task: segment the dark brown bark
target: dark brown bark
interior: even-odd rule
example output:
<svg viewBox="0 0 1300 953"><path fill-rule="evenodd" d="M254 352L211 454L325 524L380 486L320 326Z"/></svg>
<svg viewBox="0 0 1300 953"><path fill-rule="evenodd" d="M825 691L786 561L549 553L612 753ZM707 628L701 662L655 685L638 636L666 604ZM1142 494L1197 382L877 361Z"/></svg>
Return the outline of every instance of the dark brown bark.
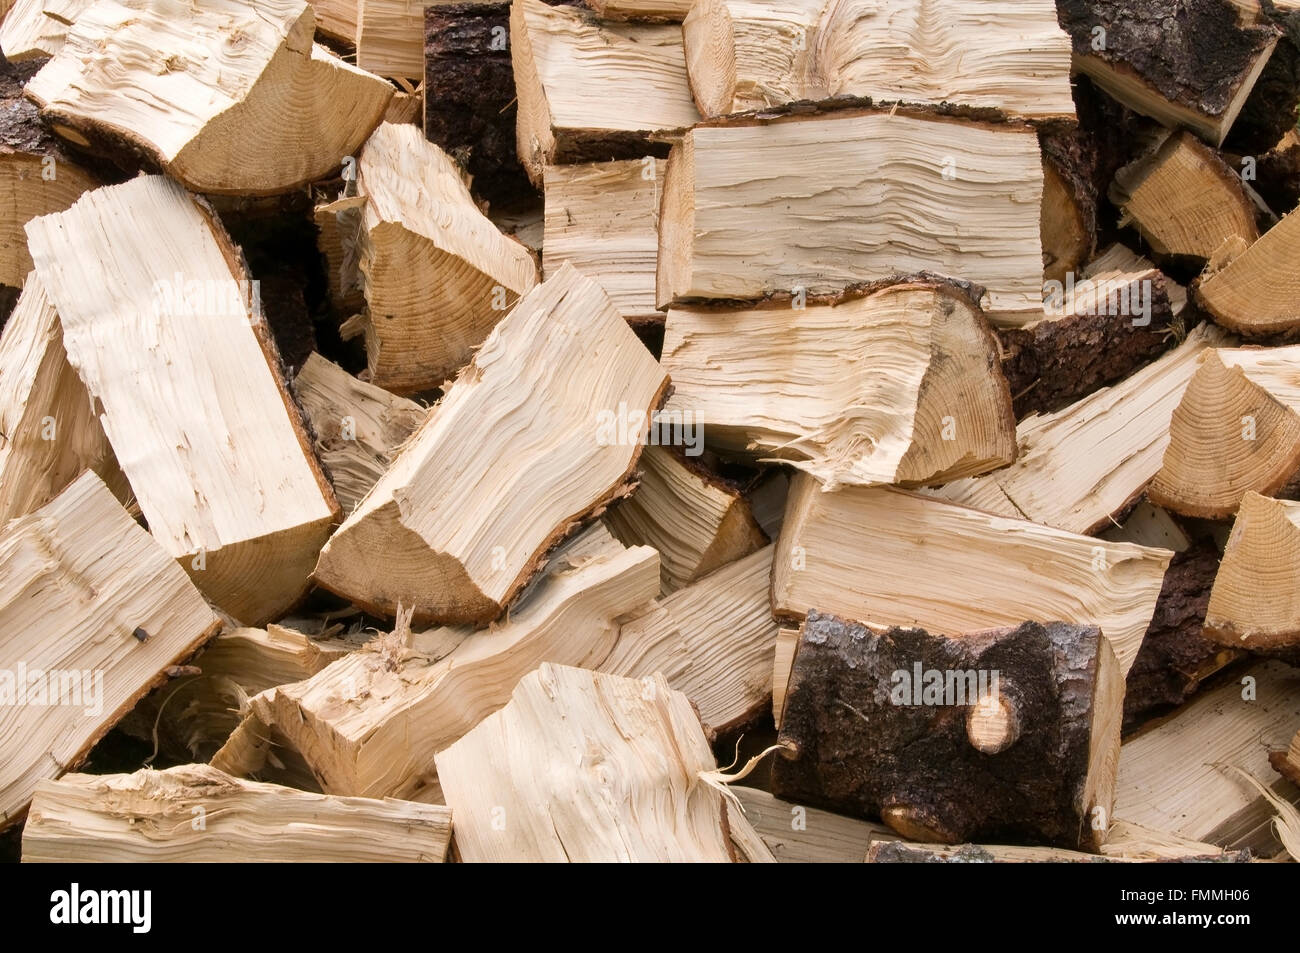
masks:
<svg viewBox="0 0 1300 953"><path fill-rule="evenodd" d="M1031 413L1055 411L1125 377L1151 361L1175 343L1167 331L1173 316L1162 275L1153 280L1151 291L1151 320L1148 326L1135 326L1130 315L1075 315L1041 322L1031 328L998 330L1003 356L1002 368L1013 396L1013 408L1018 420Z"/></svg>
<svg viewBox="0 0 1300 953"><path fill-rule="evenodd" d="M1262 51L1280 32L1271 24L1240 26L1235 8L1226 0L1058 0L1058 17L1063 28L1070 34L1076 55L1100 58L1117 71L1132 74L1164 99L1213 119L1224 115ZM1104 49L1093 49L1094 29L1099 26L1106 30Z"/></svg>
<svg viewBox="0 0 1300 953"><path fill-rule="evenodd" d="M1289 751L1283 750L1269 752L1270 765L1282 776L1296 785L1300 785L1300 766L1289 759Z"/></svg>
<svg viewBox="0 0 1300 953"><path fill-rule="evenodd" d="M1153 617L1138 654L1127 676L1124 709L1124 733L1130 733L1147 721L1188 700L1201 687L1202 681L1243 655L1203 638L1201 634L1210 594L1219 563L1219 551L1210 543L1200 542L1174 556L1166 573Z"/></svg>
<svg viewBox="0 0 1300 953"><path fill-rule="evenodd" d="M1085 239L1077 254L1066 259L1049 261L1045 259L1055 250L1049 247L1056 236L1044 235L1045 278L1061 280L1065 271L1078 271L1096 250L1098 220L1096 175L1098 156L1094 139L1076 123L1060 123L1041 130L1039 136L1045 166L1049 166L1065 186L1071 200L1078 229Z"/></svg>
<svg viewBox="0 0 1300 953"><path fill-rule="evenodd" d="M899 841L874 841L868 851L866 863L976 864L1009 862L999 856L996 849L973 844L963 844L940 853L930 847ZM1200 855L1146 862L1181 863L1246 863L1252 860L1251 851L1226 851L1220 854ZM1125 863L1130 862L1103 856L1082 854L1067 855L1056 854L1033 862Z"/></svg>
<svg viewBox="0 0 1300 953"><path fill-rule="evenodd" d="M1096 627L1031 623L951 638L899 627L880 632L815 611L808 613L791 674L779 740L789 748L773 767L773 792L784 799L866 817L903 818L909 834L948 843L1028 841L1076 848L1089 840L1087 808L1082 802L1088 772L1100 634ZM970 705L894 704L895 672L912 674L920 670L998 672L998 692L1013 701L1020 729L1015 741L994 755L978 751L967 736Z"/></svg>
<svg viewBox="0 0 1300 953"><path fill-rule="evenodd" d="M1258 155L1272 148L1286 131L1295 125L1297 107L1300 103L1300 11L1280 11L1270 0L1260 0L1261 14L1283 31L1283 36L1243 107L1225 143L1225 148L1240 154ZM1279 213L1290 210L1293 204L1275 210Z"/></svg>
<svg viewBox="0 0 1300 953"><path fill-rule="evenodd" d="M515 129L517 108L509 43L509 2L456 3L425 8L425 49L424 128L426 137L460 161L473 177L473 190L494 205L504 204L534 191L517 159Z"/></svg>

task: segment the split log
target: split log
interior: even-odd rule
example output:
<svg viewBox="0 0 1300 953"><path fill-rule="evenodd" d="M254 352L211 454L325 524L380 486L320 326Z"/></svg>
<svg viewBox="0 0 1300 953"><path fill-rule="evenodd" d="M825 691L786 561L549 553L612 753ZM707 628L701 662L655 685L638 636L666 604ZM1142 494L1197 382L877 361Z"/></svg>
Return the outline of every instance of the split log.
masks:
<svg viewBox="0 0 1300 953"><path fill-rule="evenodd" d="M358 9L363 0L310 0L316 15L316 28L317 32L334 40L352 45L356 42Z"/></svg>
<svg viewBox="0 0 1300 953"><path fill-rule="evenodd" d="M774 724L777 729L781 727L791 671L800 635L799 628L780 628L777 638L772 675L772 708Z"/></svg>
<svg viewBox="0 0 1300 953"><path fill-rule="evenodd" d="M843 816L814 808L782 801L764 790L733 784L728 788L741 802L747 819L759 834L778 863L862 863L873 841L879 842L888 841L896 836L885 826L878 823Z"/></svg>
<svg viewBox="0 0 1300 953"><path fill-rule="evenodd" d="M1222 645L1300 663L1300 553L1300 503L1270 499L1249 491L1242 500L1210 597L1204 627L1206 637Z"/></svg>
<svg viewBox="0 0 1300 953"><path fill-rule="evenodd" d="M767 546L661 599L624 622L611 653L594 669L636 679L661 673L674 689L685 694L694 705L710 738L729 734L753 724L768 706L771 694L774 648L779 627L771 617L770 582L773 547Z"/></svg>
<svg viewBox="0 0 1300 953"><path fill-rule="evenodd" d="M1074 67L1127 107L1171 127L1188 127L1214 146L1221 145L1278 43L1280 31L1270 24L1243 25L1231 5L1220 0L1186 0L1177 7L1177 16L1164 0L1058 0L1059 21L1073 39Z"/></svg>
<svg viewBox="0 0 1300 953"><path fill-rule="evenodd" d="M510 45L518 99L517 154L534 185L541 186L546 165L637 157L650 152L663 155L651 146L651 137L688 128L700 120L690 94L680 28L670 25L598 23L588 14L569 6L550 7L541 0L516 0L511 4Z"/></svg>
<svg viewBox="0 0 1300 953"><path fill-rule="evenodd" d="M1128 673L1153 614L1163 575L1173 554L1165 550L1100 541L1030 522L999 517L925 496L889 488L850 488L824 494L812 478L800 473L793 481L785 524L773 562L773 611L781 619L798 619L813 608L875 626L916 625L936 633L960 633L1030 621L1097 625L1111 642L1123 673Z"/></svg>
<svg viewBox="0 0 1300 953"><path fill-rule="evenodd" d="M516 144L516 96L509 44L509 2L436 3L425 7L424 45L423 126L426 138L463 163L472 180L473 191L498 206L533 191L518 160Z"/></svg>
<svg viewBox="0 0 1300 953"><path fill-rule="evenodd" d="M768 541L739 491L674 449L648 445L640 459L640 481L635 494L613 506L605 516L606 526L626 546L648 545L660 552L662 590L665 596L763 547Z"/></svg>
<svg viewBox="0 0 1300 953"><path fill-rule="evenodd" d="M33 74L35 65L1 63L0 68L0 210L0 284L20 288L32 265L24 231L24 225L34 217L66 209L85 191L98 185L97 177L77 163L59 138L51 133L41 122L38 109L22 97L22 85Z"/></svg>
<svg viewBox="0 0 1300 953"><path fill-rule="evenodd" d="M296 395L315 436L314 448L330 480L343 512L350 514L387 469L401 444L416 430L426 417L428 411L421 405L359 380L313 351L295 379Z"/></svg>
<svg viewBox="0 0 1300 953"><path fill-rule="evenodd" d="M585 3L601 18L609 20L628 20L658 22L681 22L690 11L692 4L691 0L589 0Z"/></svg>
<svg viewBox="0 0 1300 953"><path fill-rule="evenodd" d="M435 758L446 798L456 820L455 845L464 862L726 862L735 860L731 838L748 843L759 840L746 819L706 778L717 772L714 759L689 700L659 676L638 681L547 663L518 682L509 704Z"/></svg>
<svg viewBox="0 0 1300 953"><path fill-rule="evenodd" d="M1257 337L1292 331L1300 327L1300 278L1295 273L1294 264L1300 254L1300 211L1292 211L1251 245L1220 269L1212 262L1208 271L1193 286L1195 300L1217 323L1244 336Z"/></svg>
<svg viewBox="0 0 1300 953"><path fill-rule="evenodd" d="M1116 243L1083 269L1078 278L1071 272L1044 282L1048 293L1044 318L1017 328L1000 329L998 334L1004 354L1001 368L1009 383L1017 416L1055 411L1125 377L1166 350L1171 328L1185 309L1186 293L1148 261Z"/></svg>
<svg viewBox="0 0 1300 953"><path fill-rule="evenodd" d="M1058 25L1055 4L1049 1L942 0L923 6L904 0L869 0L845 3L826 0L801 0L775 5L739 0L706 0L694 4L682 25L692 90L702 116L709 118L792 103L850 97L928 105L948 104L1033 120L1074 119L1075 111L1070 88L1071 41Z"/></svg>
<svg viewBox="0 0 1300 953"><path fill-rule="evenodd" d="M1300 388L1295 385L1295 368L1300 365L1300 345L1282 348L1220 348L1204 354L1173 415L1169 441L1161 466L1148 492L1155 504L1184 515L1212 519L1228 518L1235 513L1246 491L1272 496L1286 486L1300 468Z"/></svg>
<svg viewBox="0 0 1300 953"><path fill-rule="evenodd" d="M1159 471L1161 457L1170 441L1171 421L1177 405L1197 369L1197 359L1206 348L1225 341L1224 334L1211 326L1202 325L1195 329L1178 348L1114 386L1103 389L1055 413L1027 417L1017 428L1020 451L1013 466L986 476L955 482L931 493L935 496L1007 516L1025 518L1074 533L1092 533L1121 518Z"/></svg>
<svg viewBox="0 0 1300 953"><path fill-rule="evenodd" d="M1077 122L1055 125L1039 132L1043 163L1043 196L1040 212L1040 225L1045 281L1066 281L1066 274L1081 271L1096 251L1098 224L1096 169L1099 159L1096 146L1091 140L1091 130L1085 131Z"/></svg>
<svg viewBox="0 0 1300 953"><path fill-rule="evenodd" d="M542 265L547 277L566 261L601 285L629 324L639 326L664 323L664 315L656 309L655 282L658 242L659 202L665 162L646 155L643 159L561 166L547 166L544 172L545 224Z"/></svg>
<svg viewBox="0 0 1300 953"><path fill-rule="evenodd" d="M0 525L48 503L85 470L92 469L109 484L119 498L125 500L130 494L84 385L68 362L64 348L62 327L39 278L34 273L28 277L15 310L0 336Z"/></svg>
<svg viewBox="0 0 1300 953"><path fill-rule="evenodd" d="M994 323L1016 325L1042 315L1042 254L1040 230L1043 173L1037 137L1029 125L968 122L919 113L847 110L824 115L796 115L765 121L754 119L692 129L673 148L666 171L661 216L657 296L660 309L701 299L755 300L783 293L834 294L861 283L924 271L960 276L987 289L989 314Z"/></svg>
<svg viewBox="0 0 1300 953"><path fill-rule="evenodd" d="M155 538L187 570L205 595L237 620L254 625L283 615L305 591L312 564L338 516L338 504L314 456L287 387L258 302L230 240L211 212L166 177L148 176L86 193L70 210L32 220L26 229L37 272L61 320L68 358L100 408L104 430Z"/></svg>
<svg viewBox="0 0 1300 953"><path fill-rule="evenodd" d="M88 9L95 4L95 0L16 0L4 16L0 29L0 49L8 62L19 62L52 56L60 50L65 43L69 27Z"/></svg>
<svg viewBox="0 0 1300 953"><path fill-rule="evenodd" d="M352 317L365 309L364 286L359 266L361 221L365 198L357 195L341 195L337 198L319 203L313 210L313 221L317 229L317 247L325 262L330 300L338 314Z"/></svg>
<svg viewBox="0 0 1300 953"><path fill-rule="evenodd" d="M746 495L755 518L769 538L774 539L780 534L789 490L789 479L786 471L778 466L763 471L747 491Z"/></svg>
<svg viewBox="0 0 1300 953"><path fill-rule="evenodd" d="M449 623L485 623L498 617L542 565L546 552L582 521L622 495L639 459L649 417L662 404L669 380L595 283L567 266L524 297L496 327L427 419L400 451L389 469L323 548L314 577L317 583L378 614L394 615L399 602L415 609L415 619ZM512 438L522 426L533 428L526 442Z"/></svg>
<svg viewBox="0 0 1300 953"><path fill-rule="evenodd" d="M1259 207L1249 198L1241 178L1217 154L1188 131L1167 134L1146 153L1118 171L1110 190L1110 199L1121 211L1120 227L1132 224L1157 255L1190 260L1199 265L1207 261L1227 242L1235 242L1244 248L1260 237L1255 218Z"/></svg>
<svg viewBox="0 0 1300 953"><path fill-rule="evenodd" d="M1274 812L1261 796L1227 767L1234 766L1259 779L1269 777L1269 750L1283 747L1300 728L1300 713L1294 701L1300 688L1300 673L1278 662L1264 662L1194 699L1179 715L1125 742L1121 749L1115 804L1115 815L1158 831L1238 850L1249 848L1259 856L1271 856L1279 848L1270 827ZM1273 790L1294 803L1300 800L1296 791L1279 780Z"/></svg>
<svg viewBox="0 0 1300 953"><path fill-rule="evenodd" d="M444 862L452 835L452 813L445 807L386 799L341 798L237 779L206 765L185 765L161 771L144 769L131 774L77 774L40 784L23 835L24 863L253 862Z"/></svg>
<svg viewBox="0 0 1300 953"><path fill-rule="evenodd" d="M119 728L158 745L159 750L178 761L207 761L226 743L247 713L249 698L276 686L306 680L334 661L359 648L370 635L311 637L294 629L272 624L265 629L241 628L225 631L206 645L183 669L197 674L177 674L139 703Z"/></svg>
<svg viewBox="0 0 1300 953"><path fill-rule="evenodd" d="M219 631L222 624L174 561L132 520L98 477L88 471L44 507L8 522L0 533L0 701L7 709L0 741L6 756L0 764L0 829L21 819L39 783L78 767L97 741L158 681L167 667L183 660Z"/></svg>
<svg viewBox="0 0 1300 953"><path fill-rule="evenodd" d="M882 820L905 838L953 844L969 840L1026 839L1074 849L1096 849L1103 840L1112 809L1124 681L1110 644L1096 627L1050 623L943 636L915 628L872 629L832 616L810 611L803 626L794 662L778 741L785 749L773 766L773 793L782 798Z"/></svg>
<svg viewBox="0 0 1300 953"><path fill-rule="evenodd" d="M464 366L495 324L537 282L537 265L524 245L502 234L477 206L453 161L411 124L382 123L367 142L359 161L358 192L364 197L359 262L368 310L365 326L368 369L372 384L397 392L407 393L439 387Z"/></svg>
<svg viewBox="0 0 1300 953"><path fill-rule="evenodd" d="M999 371L997 344L968 288L923 276L834 302L771 302L759 309L719 311L701 308L673 308L667 319L662 360L675 385L668 409L692 416L717 449L787 460L830 486L942 482L1004 466L1015 458L1014 421L1007 383Z"/></svg>
<svg viewBox="0 0 1300 953"><path fill-rule="evenodd" d="M82 13L69 30L66 43L25 88L56 132L77 145L110 154L138 153L195 192L265 194L285 192L328 175L345 155L352 154L379 122L394 90L387 82L347 64L312 41L315 18L304 0L206 0L202 7L177 4L124 5L111 0L101 0Z"/></svg>
<svg viewBox="0 0 1300 953"><path fill-rule="evenodd" d="M415 80L423 78L425 70L421 37L424 25L423 3L413 3L408 0L357 0L355 41L357 66L379 76Z"/></svg>
<svg viewBox="0 0 1300 953"><path fill-rule="evenodd" d="M658 593L658 558L650 547L624 548L597 524L556 552L542 576L504 621L481 633L465 627L435 629L412 636L399 619L398 629L305 681L276 688L250 701L251 712L262 724L275 730L308 761L323 790L329 793L375 797L407 797L432 780L432 757L507 702L517 681L544 661L594 668L608 656L620 633L616 619L639 609Z"/></svg>

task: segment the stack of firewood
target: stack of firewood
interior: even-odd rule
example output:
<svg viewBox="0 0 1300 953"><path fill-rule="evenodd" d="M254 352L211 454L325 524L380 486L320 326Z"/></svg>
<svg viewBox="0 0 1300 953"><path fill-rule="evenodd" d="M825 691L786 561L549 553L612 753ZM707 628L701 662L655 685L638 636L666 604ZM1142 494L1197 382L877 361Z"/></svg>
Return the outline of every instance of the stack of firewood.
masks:
<svg viewBox="0 0 1300 953"><path fill-rule="evenodd" d="M28 860L1157 860L1286 858L1300 846L1300 469L1300 3L1280 0L624 0L413 3L349 0L15 0L0 27L0 279L8 312L0 339L0 771L0 817Z"/></svg>

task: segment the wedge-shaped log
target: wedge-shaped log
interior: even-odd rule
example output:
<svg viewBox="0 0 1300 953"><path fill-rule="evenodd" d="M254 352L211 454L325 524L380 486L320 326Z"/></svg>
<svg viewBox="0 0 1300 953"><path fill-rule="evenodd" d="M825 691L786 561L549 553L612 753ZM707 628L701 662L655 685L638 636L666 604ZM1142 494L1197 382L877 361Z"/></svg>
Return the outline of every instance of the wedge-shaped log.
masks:
<svg viewBox="0 0 1300 953"><path fill-rule="evenodd" d="M377 613L393 615L399 602L415 610L415 619L449 623L485 623L497 617L542 565L545 553L580 521L623 494L639 458L650 416L662 404L668 379L595 283L567 266L523 298L491 334L424 423L403 447L389 469L323 548L314 578L319 584Z"/></svg>
<svg viewBox="0 0 1300 953"><path fill-rule="evenodd" d="M991 320L1012 325L1042 317L1043 273L1040 222L1043 176L1037 136L1029 125L970 123L915 112L850 111L696 127L674 146L667 166L661 212L657 294L659 308L700 299L758 300L777 293L832 294L861 283L924 271L959 277L987 288Z"/></svg>
<svg viewBox="0 0 1300 953"><path fill-rule="evenodd" d="M640 156L648 150L651 134L679 131L700 121L688 84L681 29L672 25L599 23L573 6L549 6L541 0L517 0L511 4L510 43L518 100L517 153L535 186L542 186L545 165Z"/></svg>
<svg viewBox="0 0 1300 953"><path fill-rule="evenodd" d="M191 190L214 193L273 194L325 177L358 148L379 122L394 90L387 82L347 64L312 41L316 17L303 0L205 0L202 7L177 0L127 4L101 0L82 12L68 31L66 42L25 89L55 131L75 143L102 151L141 153Z"/></svg>
<svg viewBox="0 0 1300 953"><path fill-rule="evenodd" d="M1186 292L1146 260L1116 243L1076 275L1072 272L1045 281L1044 317L1018 328L1001 329L999 336L1003 351L1002 369L1012 392L1017 416L1055 411L1125 377L1168 349L1169 326L1186 308Z"/></svg>
<svg viewBox="0 0 1300 953"><path fill-rule="evenodd" d="M533 287L537 279L536 263L525 246L501 233L474 202L457 166L414 125L383 123L367 141L359 162L358 191L364 198L359 262L369 315L365 327L368 367L372 382L391 391L408 392L431 389L453 376L522 293Z"/></svg>
<svg viewBox="0 0 1300 953"><path fill-rule="evenodd" d="M101 422L155 539L187 570L207 596L238 621L253 625L278 617L302 595L316 557L338 515L338 504L311 450L297 409L287 390L261 308L232 244L215 216L170 179L146 175L121 185L90 191L67 211L33 220L26 228L37 272L61 318L67 357L102 410Z"/></svg>
<svg viewBox="0 0 1300 953"><path fill-rule="evenodd" d="M547 663L520 681L508 705L435 758L448 805L456 818L456 847L463 861L642 862L727 862L736 859L729 840L761 843L741 811L705 780L717 767L690 701L659 676L638 681Z"/></svg>
<svg viewBox="0 0 1300 953"><path fill-rule="evenodd" d="M1006 380L1000 372L997 342L967 289L942 280L921 278L878 288L860 297L790 309L790 302L769 302L765 308L723 311L700 308L673 308L666 324L662 361L675 385L668 409L690 414L713 446L787 460L829 485L924 484L978 474L1010 463L1015 457L1014 419Z"/></svg>
<svg viewBox="0 0 1300 953"><path fill-rule="evenodd" d="M424 420L428 410L418 404L358 379L313 351L295 379L296 394L315 436L315 449L330 479L344 513L350 513L389 466L398 448Z"/></svg>
<svg viewBox="0 0 1300 953"><path fill-rule="evenodd" d="M39 782L77 767L93 746L163 675L165 669L185 658L220 630L221 623L179 567L129 516L97 476L86 472L45 507L7 523L0 534L0 702L7 712L0 738L5 757L0 765L0 828L22 818Z"/></svg>
<svg viewBox="0 0 1300 953"><path fill-rule="evenodd" d="M402 801L336 797L234 778L210 766L194 764L162 770L143 769L132 774L100 775L78 774L40 784L23 835L23 861L60 863L291 862L444 862L451 838L451 811L442 806Z"/></svg>
<svg viewBox="0 0 1300 953"><path fill-rule="evenodd" d="M0 525L49 502L85 470L94 469L124 500L128 490L83 383L69 364L64 348L62 327L38 276L29 275L17 304L0 335Z"/></svg>
<svg viewBox="0 0 1300 953"><path fill-rule="evenodd" d="M1174 413L1162 464L1148 492L1154 503L1188 516L1222 520L1235 513L1245 492L1273 495L1287 485L1300 468L1300 387L1297 383L1297 370L1300 366L1300 346L1276 348L1220 348L1204 354Z"/></svg>
<svg viewBox="0 0 1300 953"><path fill-rule="evenodd" d="M1096 627L1050 623L939 636L918 628L873 629L812 611L803 625L791 675L779 739L785 749L773 767L773 793L784 799L880 819L908 839L956 844L969 839L1028 839L1074 849L1095 849L1104 839L1105 824L1093 824L1094 816L1110 819L1120 739L1124 679L1109 644Z"/></svg>
<svg viewBox="0 0 1300 953"><path fill-rule="evenodd" d="M657 229L664 162L649 156L642 159L546 167L544 174L545 214L542 267L547 277L566 261L599 283L628 322L636 326L663 323L664 315L655 308L655 278L658 243Z"/></svg>
<svg viewBox="0 0 1300 953"><path fill-rule="evenodd" d="M1058 621L1098 626L1110 641L1123 673L1128 672L1153 613L1171 551L1079 536L1036 523L1000 517L925 496L887 488L849 488L833 493L823 493L812 478L800 473L793 482L784 526L773 562L773 610L782 619L797 619L813 608L873 625L916 625L934 633L961 633L1029 621Z"/></svg>
<svg viewBox="0 0 1300 953"><path fill-rule="evenodd" d="M941 0L924 5L902 0L791 0L778 4L739 0L703 0L692 5L683 29L692 90L701 113L707 118L800 101L850 96L933 105L944 103L998 111L1011 116L1044 120L1076 117L1070 86L1071 42L1059 25L1052 0Z"/></svg>
<svg viewBox="0 0 1300 953"><path fill-rule="evenodd" d="M381 76L414 80L423 79L424 65L422 36L424 23L423 3L413 3L408 0L356 0L356 25L355 40L357 63L359 67Z"/></svg>
<svg viewBox="0 0 1300 953"><path fill-rule="evenodd" d="M1079 271L1095 253L1098 229L1096 167L1099 157L1091 126L1085 131L1079 124L1063 123L1039 134L1043 160L1044 188L1040 216L1040 232L1043 249L1044 280L1065 280L1067 273Z"/></svg>
<svg viewBox="0 0 1300 953"><path fill-rule="evenodd" d="M1293 210L1244 251L1218 270L1213 268L1192 287L1196 301L1216 322L1244 336L1267 336L1300 328L1300 276L1296 275L1295 262L1300 255L1300 212Z"/></svg>
<svg viewBox="0 0 1300 953"><path fill-rule="evenodd" d="M877 822L866 821L780 800L764 790L731 783L729 790L740 800L747 818L761 837L778 863L861 863L873 841L887 841L896 837L890 829Z"/></svg>
<svg viewBox="0 0 1300 953"><path fill-rule="evenodd" d="M1261 662L1193 700L1179 715L1126 741L1121 748L1115 800L1115 815L1151 829L1236 850L1250 848L1260 856L1272 856L1279 848L1270 827L1275 812L1259 794L1228 767L1238 768L1261 780L1270 778L1269 750L1283 748L1300 727L1300 712L1294 702L1300 689L1300 673L1278 661ZM1279 780L1277 791L1295 803L1296 794Z"/></svg>
<svg viewBox="0 0 1300 953"><path fill-rule="evenodd" d="M689 458L665 447L649 446L640 459L640 481L635 494L610 509L605 518L608 528L626 545L649 545L660 552L663 591L666 595L762 547L769 540L756 521L748 503L738 490L699 465L692 465Z"/></svg>
<svg viewBox="0 0 1300 953"><path fill-rule="evenodd" d="M34 217L66 209L85 191L99 184L96 177L76 161L61 139L50 132L41 121L37 107L22 96L23 81L34 73L34 65L3 63L0 67L0 106L5 120L0 125L0 285L21 287L32 266L23 227Z"/></svg>
<svg viewBox="0 0 1300 953"><path fill-rule="evenodd" d="M1011 517L1018 516L1076 533L1090 533L1117 521L1140 496L1160 468L1161 458L1170 442L1171 418L1198 366L1197 360L1206 347L1225 342L1225 335L1211 325L1197 327L1178 348L1114 386L1102 389L1053 414L1030 415L1016 429L1021 451L1012 467L977 478L955 482L935 492L937 496Z"/></svg>
<svg viewBox="0 0 1300 953"><path fill-rule="evenodd" d="M1121 224L1132 223L1157 255L1208 261L1225 242L1236 241L1244 248L1259 237L1255 216L1258 209L1247 195L1241 178L1214 152L1188 131L1169 133L1155 147L1119 171L1110 190L1110 198L1121 210Z"/></svg>
<svg viewBox="0 0 1300 953"><path fill-rule="evenodd" d="M1281 32L1270 24L1254 25L1243 21L1234 5L1220 0L1186 0L1175 9L1160 0L1058 0L1060 23L1070 33L1073 47L1074 68L1127 107L1171 127L1189 127L1213 146L1221 145L1274 50Z"/></svg>
<svg viewBox="0 0 1300 953"><path fill-rule="evenodd" d="M715 737L750 725L769 705L773 659L779 627L771 617L770 594L772 547L768 546L660 599L622 624L618 639L609 656L594 668L607 673L639 678L659 673L693 702L708 733Z"/></svg>
<svg viewBox="0 0 1300 953"><path fill-rule="evenodd" d="M1205 636L1229 647L1300 661L1300 503L1270 499L1250 491L1243 497L1209 600L1205 623Z"/></svg>
<svg viewBox="0 0 1300 953"><path fill-rule="evenodd" d="M432 780L432 757L507 702L517 680L544 661L593 667L607 657L619 634L618 618L642 607L658 594L658 558L650 547L623 548L598 523L560 549L551 559L543 575L503 622L481 633L464 626L431 630L408 638L402 633L375 641L308 680L274 689L251 700L251 712L261 723L282 735L308 762L325 792L366 796L409 796Z"/></svg>

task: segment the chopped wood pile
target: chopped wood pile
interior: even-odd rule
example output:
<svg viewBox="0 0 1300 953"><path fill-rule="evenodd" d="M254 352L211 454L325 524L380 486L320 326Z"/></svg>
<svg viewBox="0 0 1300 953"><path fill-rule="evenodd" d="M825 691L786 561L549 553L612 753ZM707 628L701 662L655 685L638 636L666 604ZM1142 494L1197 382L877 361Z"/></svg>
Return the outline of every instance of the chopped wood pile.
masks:
<svg viewBox="0 0 1300 953"><path fill-rule="evenodd" d="M1300 627L1300 4L1281 0L792 0L19 0L0 4L0 816L0 857L28 861L602 861L982 863L1299 861Z"/></svg>

